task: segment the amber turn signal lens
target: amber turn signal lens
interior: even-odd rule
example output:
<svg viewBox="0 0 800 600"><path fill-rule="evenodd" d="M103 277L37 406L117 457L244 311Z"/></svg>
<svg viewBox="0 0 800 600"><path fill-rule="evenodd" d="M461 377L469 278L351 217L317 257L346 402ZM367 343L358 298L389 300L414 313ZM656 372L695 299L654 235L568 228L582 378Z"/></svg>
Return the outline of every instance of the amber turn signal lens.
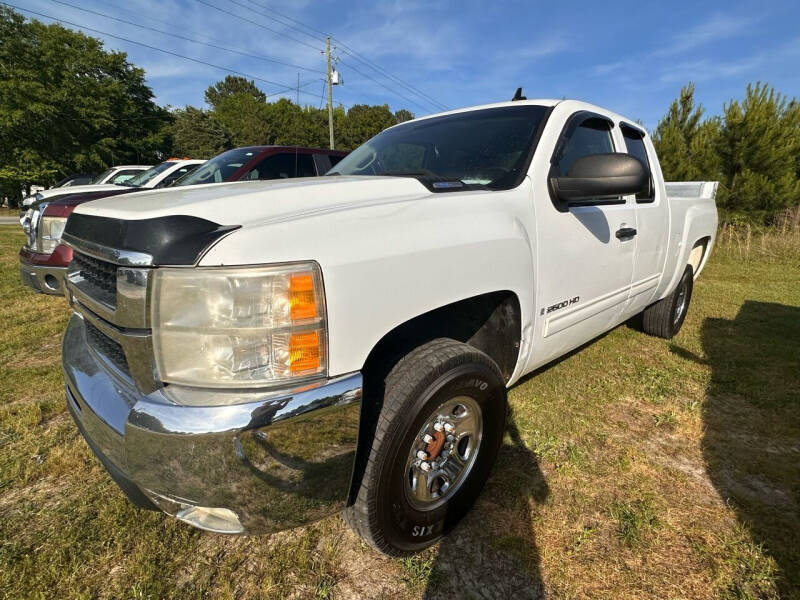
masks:
<svg viewBox="0 0 800 600"><path fill-rule="evenodd" d="M316 371L320 368L322 356L321 345L321 337L318 331L307 332L292 334L289 343L289 352L290 372L294 374L310 371Z"/></svg>
<svg viewBox="0 0 800 600"><path fill-rule="evenodd" d="M289 284L290 316L291 320L299 320L312 319L318 317L313 277L311 273L303 273L301 274L291 275Z"/></svg>

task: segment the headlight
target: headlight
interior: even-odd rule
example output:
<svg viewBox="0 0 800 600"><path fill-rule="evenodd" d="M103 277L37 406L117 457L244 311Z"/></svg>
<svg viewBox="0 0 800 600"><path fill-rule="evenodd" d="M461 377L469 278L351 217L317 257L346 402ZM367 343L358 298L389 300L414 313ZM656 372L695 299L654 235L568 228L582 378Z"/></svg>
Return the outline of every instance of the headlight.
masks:
<svg viewBox="0 0 800 600"><path fill-rule="evenodd" d="M315 262L261 267L231 268L160 268L155 271L152 300L153 345L159 377L163 382L202 387L252 387L323 375L327 372L325 308L321 272Z"/></svg>
<svg viewBox="0 0 800 600"><path fill-rule="evenodd" d="M42 217L38 228L39 246L38 251L45 254L51 254L60 242L67 221L67 217L45 215Z"/></svg>

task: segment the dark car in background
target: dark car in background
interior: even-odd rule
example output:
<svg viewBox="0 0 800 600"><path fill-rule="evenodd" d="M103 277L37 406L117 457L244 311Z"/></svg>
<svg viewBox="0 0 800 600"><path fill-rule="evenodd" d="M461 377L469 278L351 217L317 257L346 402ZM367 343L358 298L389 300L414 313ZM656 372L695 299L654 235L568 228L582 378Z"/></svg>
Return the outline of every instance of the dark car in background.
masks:
<svg viewBox="0 0 800 600"><path fill-rule="evenodd" d="M236 181L257 180L318 176L323 175L343 158L348 152L297 147L275 146L249 146L229 150L211 159L198 169L176 181L173 185L193 185Z"/></svg>
<svg viewBox="0 0 800 600"><path fill-rule="evenodd" d="M28 239L19 252L21 278L24 284L38 292L59 295L64 292L63 280L72 257L72 248L60 243L67 219L77 205L97 199L138 192L155 187L171 187L253 180L261 180L315 176L323 175L343 158L348 152L320 149L280 146L248 146L227 151L205 162L201 166L187 165L183 168L194 168L174 179L172 172L155 186L145 183L143 187L126 187L117 185L115 189L98 191L82 191L78 193L61 195L50 202L45 201L35 204L24 228ZM160 165L150 170L156 171Z"/></svg>

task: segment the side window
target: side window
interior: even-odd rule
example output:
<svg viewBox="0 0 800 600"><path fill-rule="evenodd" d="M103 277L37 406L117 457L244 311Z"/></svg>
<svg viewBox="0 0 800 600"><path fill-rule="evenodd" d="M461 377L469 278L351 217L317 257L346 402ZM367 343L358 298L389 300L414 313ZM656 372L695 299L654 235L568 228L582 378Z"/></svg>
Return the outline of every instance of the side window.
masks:
<svg viewBox="0 0 800 600"><path fill-rule="evenodd" d="M132 178L142 172L141 170L121 170L112 177L107 183L116 184L120 184Z"/></svg>
<svg viewBox="0 0 800 600"><path fill-rule="evenodd" d="M334 166L344 158L344 156L334 155L328 155L332 167Z"/></svg>
<svg viewBox="0 0 800 600"><path fill-rule="evenodd" d="M636 199L637 203L642 203L653 202L655 198L654 188L652 178L651 169L642 133L632 128L622 125L621 128L626 146L627 153L632 155L641 160L650 176L650 188L649 193L643 193L637 194Z"/></svg>
<svg viewBox="0 0 800 600"><path fill-rule="evenodd" d="M312 177L316 175L313 158L311 154L297 154L297 168L296 177Z"/></svg>
<svg viewBox="0 0 800 600"><path fill-rule="evenodd" d="M609 122L599 118L589 118L576 127L566 142L555 163L560 175L566 176L574 162L580 157L596 154L613 153L614 149Z"/></svg>
<svg viewBox="0 0 800 600"><path fill-rule="evenodd" d="M262 160L248 175L246 179L257 180L265 180L287 178L295 177L296 169L296 165L295 154L285 153L271 155Z"/></svg>

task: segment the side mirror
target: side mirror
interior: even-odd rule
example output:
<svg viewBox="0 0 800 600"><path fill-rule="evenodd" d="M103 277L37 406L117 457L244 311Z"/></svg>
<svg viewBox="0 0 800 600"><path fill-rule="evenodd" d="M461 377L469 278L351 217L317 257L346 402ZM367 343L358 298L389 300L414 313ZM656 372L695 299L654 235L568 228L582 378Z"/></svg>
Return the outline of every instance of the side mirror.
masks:
<svg viewBox="0 0 800 600"><path fill-rule="evenodd" d="M600 197L612 197L649 192L650 178L645 167L639 159L631 155L623 153L606 153L586 156L576 159L566 176L554 176L550 178L551 187L556 197L564 202L590 199Z"/></svg>

